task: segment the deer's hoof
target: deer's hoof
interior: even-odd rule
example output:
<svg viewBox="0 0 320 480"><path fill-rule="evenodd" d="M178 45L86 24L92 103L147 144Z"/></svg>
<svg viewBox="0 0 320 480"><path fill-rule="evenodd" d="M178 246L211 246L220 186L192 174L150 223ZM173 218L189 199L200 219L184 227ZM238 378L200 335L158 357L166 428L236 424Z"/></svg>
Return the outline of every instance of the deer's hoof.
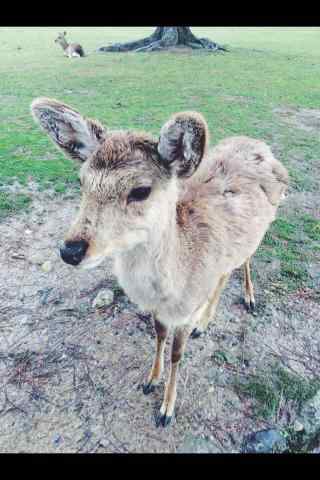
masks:
<svg viewBox="0 0 320 480"><path fill-rule="evenodd" d="M253 300L249 300L243 299L243 303L248 313L253 313L255 310L255 301Z"/></svg>
<svg viewBox="0 0 320 480"><path fill-rule="evenodd" d="M173 416L167 416L166 414L162 415L160 411L159 412L156 416L155 423L156 423L156 427L162 426L165 427L169 425L171 421L172 417Z"/></svg>
<svg viewBox="0 0 320 480"><path fill-rule="evenodd" d="M155 390L155 385L152 381L146 384L144 384L142 389L144 394L147 395L151 393Z"/></svg>
<svg viewBox="0 0 320 480"><path fill-rule="evenodd" d="M194 328L191 333L190 337L194 339L199 338L203 333L203 331L202 330L198 328Z"/></svg>

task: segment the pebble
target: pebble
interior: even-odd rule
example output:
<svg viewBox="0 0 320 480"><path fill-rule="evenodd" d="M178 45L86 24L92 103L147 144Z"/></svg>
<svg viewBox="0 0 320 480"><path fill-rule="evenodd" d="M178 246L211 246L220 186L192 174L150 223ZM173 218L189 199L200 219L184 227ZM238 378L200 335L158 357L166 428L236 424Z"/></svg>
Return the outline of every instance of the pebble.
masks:
<svg viewBox="0 0 320 480"><path fill-rule="evenodd" d="M11 256L12 259L24 259L25 257L25 255L21 253L13 253Z"/></svg>
<svg viewBox="0 0 320 480"><path fill-rule="evenodd" d="M35 253L36 254L32 254L34 255L29 256L28 261L33 264L38 265L42 265L44 260L43 255Z"/></svg>
<svg viewBox="0 0 320 480"><path fill-rule="evenodd" d="M51 271L52 269L52 263L49 261L44 262L41 266L41 269L45 272L47 273Z"/></svg>
<svg viewBox="0 0 320 480"><path fill-rule="evenodd" d="M114 299L114 292L110 289L102 289L93 301L92 306L95 308L100 308L111 305L113 303Z"/></svg>
<svg viewBox="0 0 320 480"><path fill-rule="evenodd" d="M242 447L242 453L276 453L285 451L287 448L287 443L284 437L277 430L273 429L260 430L262 431L255 432L245 437Z"/></svg>
<svg viewBox="0 0 320 480"><path fill-rule="evenodd" d="M61 441L62 439L60 435L55 435L53 439L53 443L56 445L58 445Z"/></svg>
<svg viewBox="0 0 320 480"><path fill-rule="evenodd" d="M300 432L304 430L304 426L301 422L300 423L297 419L294 423L293 427L294 431L299 432Z"/></svg>

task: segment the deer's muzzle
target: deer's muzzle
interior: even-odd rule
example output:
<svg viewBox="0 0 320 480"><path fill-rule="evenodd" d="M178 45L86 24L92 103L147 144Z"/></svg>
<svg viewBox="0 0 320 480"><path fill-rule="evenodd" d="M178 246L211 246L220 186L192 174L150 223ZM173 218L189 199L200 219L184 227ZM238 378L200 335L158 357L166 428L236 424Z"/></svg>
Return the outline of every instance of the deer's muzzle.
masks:
<svg viewBox="0 0 320 480"><path fill-rule="evenodd" d="M84 239L79 241L67 241L64 245L60 250L60 254L63 261L71 265L77 266L83 259L85 255L89 245Z"/></svg>

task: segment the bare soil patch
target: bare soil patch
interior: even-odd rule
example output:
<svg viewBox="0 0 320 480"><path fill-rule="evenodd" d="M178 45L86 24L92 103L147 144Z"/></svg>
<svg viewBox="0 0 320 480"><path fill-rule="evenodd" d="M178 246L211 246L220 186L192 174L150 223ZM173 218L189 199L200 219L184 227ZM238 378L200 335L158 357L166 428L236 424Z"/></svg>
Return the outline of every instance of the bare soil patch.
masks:
<svg viewBox="0 0 320 480"><path fill-rule="evenodd" d="M252 97L240 95L223 95L223 98L225 101L233 103L246 104L254 102L254 98Z"/></svg>
<svg viewBox="0 0 320 480"><path fill-rule="evenodd" d="M2 94L0 94L0 104L10 104L17 101L18 99L18 97L14 95Z"/></svg>
<svg viewBox="0 0 320 480"><path fill-rule="evenodd" d="M107 263L93 271L82 272L65 265L59 258L58 247L78 205L78 199L69 194L58 199L33 189L33 207L28 211L1 223L0 252L0 452L184 452L188 451L239 452L245 435L273 424L291 425L296 415L294 408L283 404L275 417L267 421L255 415L255 400L241 395L235 386L239 380L249 379L256 374L272 373L275 361L306 378L314 378L319 371L319 331L320 305L307 296L292 295L283 302L273 291L266 288L267 277L262 265L255 261L253 267L257 275L255 283L258 308L254 315L248 314L241 305L242 272L235 272L222 298L215 320L203 337L190 341L181 367L176 414L171 426L165 429L155 427L154 414L161 404L165 377L156 391L147 397L143 395L141 388L151 366L155 347L153 327L147 313L139 311L121 290L111 272L111 264ZM110 286L115 292L115 301L110 307L96 311L91 305L99 290ZM49 272L42 271L41 264L50 260L52 268Z"/></svg>
<svg viewBox="0 0 320 480"><path fill-rule="evenodd" d="M319 133L320 129L320 109L310 109L294 107L284 106L280 106L274 109L274 113L284 122L296 128L309 132L315 133Z"/></svg>

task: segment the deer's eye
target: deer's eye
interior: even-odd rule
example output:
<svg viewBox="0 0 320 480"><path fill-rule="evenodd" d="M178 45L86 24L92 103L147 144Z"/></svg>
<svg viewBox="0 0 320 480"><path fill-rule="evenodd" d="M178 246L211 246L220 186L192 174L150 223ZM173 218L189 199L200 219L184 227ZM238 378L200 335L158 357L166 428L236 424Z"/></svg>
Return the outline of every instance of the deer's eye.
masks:
<svg viewBox="0 0 320 480"><path fill-rule="evenodd" d="M134 188L129 194L127 199L127 203L130 203L134 201L142 201L146 199L147 199L151 192L151 187L137 187L139 188Z"/></svg>

